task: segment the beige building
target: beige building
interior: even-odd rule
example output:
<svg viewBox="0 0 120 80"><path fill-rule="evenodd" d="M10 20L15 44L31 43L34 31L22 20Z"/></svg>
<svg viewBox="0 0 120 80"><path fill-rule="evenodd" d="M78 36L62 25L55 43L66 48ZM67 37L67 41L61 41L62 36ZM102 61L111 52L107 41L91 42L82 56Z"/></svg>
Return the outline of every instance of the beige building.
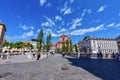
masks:
<svg viewBox="0 0 120 80"><path fill-rule="evenodd" d="M6 27L5 24L1 23L0 24L0 48L2 46L3 38L4 40L4 35L6 31Z"/></svg>

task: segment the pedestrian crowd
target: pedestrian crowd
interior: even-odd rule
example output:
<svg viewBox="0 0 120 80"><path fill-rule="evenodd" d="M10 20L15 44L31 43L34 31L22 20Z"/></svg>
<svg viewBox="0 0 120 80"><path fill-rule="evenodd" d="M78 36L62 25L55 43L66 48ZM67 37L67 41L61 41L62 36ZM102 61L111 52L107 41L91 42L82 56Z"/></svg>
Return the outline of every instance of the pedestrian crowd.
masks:
<svg viewBox="0 0 120 80"><path fill-rule="evenodd" d="M102 59L104 56L106 59L110 57L108 56L112 56L109 58L115 59L120 61L120 52L118 53L114 53L114 52L111 54L106 54L108 53L104 54L102 52L98 52L100 53L97 53L97 57L98 59Z"/></svg>

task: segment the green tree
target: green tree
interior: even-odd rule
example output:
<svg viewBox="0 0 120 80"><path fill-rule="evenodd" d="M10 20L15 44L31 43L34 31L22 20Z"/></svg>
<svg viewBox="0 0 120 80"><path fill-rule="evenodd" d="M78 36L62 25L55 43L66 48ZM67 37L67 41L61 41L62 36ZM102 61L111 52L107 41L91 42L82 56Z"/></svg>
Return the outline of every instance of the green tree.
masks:
<svg viewBox="0 0 120 80"><path fill-rule="evenodd" d="M8 47L10 43L6 40L5 39L5 43L4 41L3 47L6 47L4 46Z"/></svg>
<svg viewBox="0 0 120 80"><path fill-rule="evenodd" d="M75 51L78 52L78 47L75 43L74 48L75 46Z"/></svg>
<svg viewBox="0 0 120 80"><path fill-rule="evenodd" d="M17 43L17 48L23 48L24 46L23 42L17 42L16 45Z"/></svg>
<svg viewBox="0 0 120 80"><path fill-rule="evenodd" d="M28 43L26 47L31 50L35 48L34 47L32 44Z"/></svg>
<svg viewBox="0 0 120 80"><path fill-rule="evenodd" d="M70 56L73 51L73 48L72 41L70 38Z"/></svg>
<svg viewBox="0 0 120 80"><path fill-rule="evenodd" d="M65 42L62 42L62 52L66 52L66 49Z"/></svg>
<svg viewBox="0 0 120 80"><path fill-rule="evenodd" d="M29 42L27 45L26 43L26 48L31 49L31 44Z"/></svg>
<svg viewBox="0 0 120 80"><path fill-rule="evenodd" d="M69 49L70 45L68 44L70 44L68 39L67 38L66 45L66 52L69 52Z"/></svg>
<svg viewBox="0 0 120 80"><path fill-rule="evenodd" d="M34 49L34 47L31 43L31 49Z"/></svg>
<svg viewBox="0 0 120 80"><path fill-rule="evenodd" d="M10 49L17 47L16 46L16 44L12 42L10 44Z"/></svg>
<svg viewBox="0 0 120 80"><path fill-rule="evenodd" d="M34 46L32 44L28 43L29 44L24 44L23 46L29 49L34 49Z"/></svg>
<svg viewBox="0 0 120 80"><path fill-rule="evenodd" d="M57 52L61 52L63 50L61 48L57 48Z"/></svg>
<svg viewBox="0 0 120 80"><path fill-rule="evenodd" d="M43 40L43 31L42 28L39 32L38 37L37 47L39 52L41 52L42 48Z"/></svg>
<svg viewBox="0 0 120 80"><path fill-rule="evenodd" d="M49 34L48 36L47 34L46 46L46 50L48 53L51 48L51 34Z"/></svg>

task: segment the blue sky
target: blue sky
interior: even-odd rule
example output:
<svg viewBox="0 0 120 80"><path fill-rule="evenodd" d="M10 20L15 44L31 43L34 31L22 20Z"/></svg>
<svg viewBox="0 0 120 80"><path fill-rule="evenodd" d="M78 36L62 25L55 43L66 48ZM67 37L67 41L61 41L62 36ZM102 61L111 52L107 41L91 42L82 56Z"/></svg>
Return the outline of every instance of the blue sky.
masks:
<svg viewBox="0 0 120 80"><path fill-rule="evenodd" d="M0 22L2 22L6 24L7 31L5 34L5 38L10 41L16 42L17 41L27 41L31 39L32 38L36 38L39 30L42 29L44 30L44 36L45 36L49 33L53 34L52 35L52 42L55 43L58 41L60 35L64 34L67 35L71 35L73 40L73 43L78 43L78 41L83 39L85 35L86 36L96 37L109 38L114 38L120 35L120 0L0 0Z"/></svg>

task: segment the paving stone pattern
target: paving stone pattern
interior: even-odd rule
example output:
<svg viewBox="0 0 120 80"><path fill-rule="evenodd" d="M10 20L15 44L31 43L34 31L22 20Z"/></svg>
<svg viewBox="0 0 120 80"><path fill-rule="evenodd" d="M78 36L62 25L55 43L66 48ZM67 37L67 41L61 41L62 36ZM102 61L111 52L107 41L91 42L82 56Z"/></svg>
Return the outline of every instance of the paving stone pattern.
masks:
<svg viewBox="0 0 120 80"><path fill-rule="evenodd" d="M0 80L103 80L103 78L102 78L98 76L97 76L86 69L85 69L79 65L80 66L72 65L76 62L75 61L73 62L69 59L74 59L78 63L79 60L69 57L65 58L58 54L54 56L50 56L47 58L42 59L38 61L28 62L24 63L20 63L4 64L0 64L0 74L3 74L7 72L11 73L12 74L6 76L2 76L1 75Z"/></svg>

